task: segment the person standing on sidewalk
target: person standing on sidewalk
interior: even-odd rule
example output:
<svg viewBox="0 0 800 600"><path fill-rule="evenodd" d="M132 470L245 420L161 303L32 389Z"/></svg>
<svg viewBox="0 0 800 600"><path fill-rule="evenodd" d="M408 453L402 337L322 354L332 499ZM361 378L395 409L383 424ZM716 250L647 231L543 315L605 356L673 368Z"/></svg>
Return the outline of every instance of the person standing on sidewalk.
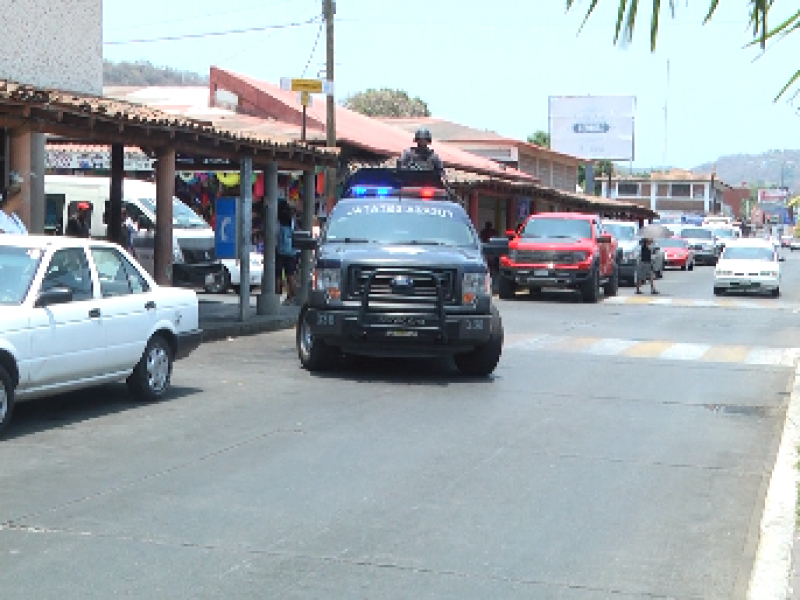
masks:
<svg viewBox="0 0 800 600"><path fill-rule="evenodd" d="M641 294L641 284L649 279L652 295L659 294L654 285L654 278L652 260L653 256L652 244L653 240L649 238L642 238L640 241L641 250L640 271L637 275L636 282L636 294Z"/></svg>
<svg viewBox="0 0 800 600"><path fill-rule="evenodd" d="M279 203L278 210L278 223L276 257L276 290L280 288L280 283L285 275L287 296L282 304L288 305L296 303L296 287L295 276L297 264L296 254L292 244L293 223L291 209L286 203Z"/></svg>
<svg viewBox="0 0 800 600"><path fill-rule="evenodd" d="M11 172L9 179L10 183L6 190L0 196L0 234L8 234L27 235L27 230L17 213L22 205L23 200L22 187L23 179L17 172Z"/></svg>

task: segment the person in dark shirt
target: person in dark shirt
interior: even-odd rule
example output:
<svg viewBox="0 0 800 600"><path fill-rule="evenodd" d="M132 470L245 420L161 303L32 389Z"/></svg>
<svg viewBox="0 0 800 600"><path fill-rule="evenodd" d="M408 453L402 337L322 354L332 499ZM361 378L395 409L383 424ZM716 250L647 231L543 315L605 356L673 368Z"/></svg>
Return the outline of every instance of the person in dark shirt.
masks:
<svg viewBox="0 0 800 600"><path fill-rule="evenodd" d="M429 147L432 142L432 137L430 131L424 128L416 131L414 138L415 146L403 151L399 163L400 168L412 168L414 167L425 170L432 170L441 176L443 172L443 164L438 154Z"/></svg>
<svg viewBox="0 0 800 600"><path fill-rule="evenodd" d="M68 220L66 228L65 235L71 237L90 238L90 230L89 221L91 217L91 205L87 202L79 202L77 205L77 211Z"/></svg>
<svg viewBox="0 0 800 600"><path fill-rule="evenodd" d="M649 238L642 238L640 241L641 252L640 253L640 271L636 279L636 294L641 294L641 284L649 280L651 288L651 293L655 295L659 294L654 285L654 279L652 262L653 254L652 244L653 240Z"/></svg>

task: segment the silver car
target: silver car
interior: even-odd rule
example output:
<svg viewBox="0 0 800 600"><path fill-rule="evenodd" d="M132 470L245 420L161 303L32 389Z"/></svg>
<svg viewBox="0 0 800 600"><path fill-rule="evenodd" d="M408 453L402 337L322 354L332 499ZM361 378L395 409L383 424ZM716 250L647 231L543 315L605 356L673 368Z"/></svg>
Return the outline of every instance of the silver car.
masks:
<svg viewBox="0 0 800 600"><path fill-rule="evenodd" d="M712 229L704 227L691 226L685 227L681 230L681 237L688 240L689 247L694 253L695 263L699 264L702 263L715 265L719 258L722 249L722 245Z"/></svg>

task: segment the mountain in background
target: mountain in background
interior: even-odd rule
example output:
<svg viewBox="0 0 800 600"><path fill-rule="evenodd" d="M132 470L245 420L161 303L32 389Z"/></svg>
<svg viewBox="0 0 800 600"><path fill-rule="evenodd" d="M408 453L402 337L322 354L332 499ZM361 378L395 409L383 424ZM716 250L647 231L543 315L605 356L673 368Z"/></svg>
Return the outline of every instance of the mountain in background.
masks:
<svg viewBox="0 0 800 600"><path fill-rule="evenodd" d="M103 86L187 86L208 85L208 76L192 72L178 70L167 67L157 67L146 61L112 63L111 61L104 60L103 69Z"/></svg>
<svg viewBox="0 0 800 600"><path fill-rule="evenodd" d="M694 172L711 173L716 165L716 177L727 184L738 187L744 183L746 187L778 187L783 185L794 192L800 191L800 150L772 150L764 153L755 155L745 154L722 156L714 163L705 163L690 170Z"/></svg>

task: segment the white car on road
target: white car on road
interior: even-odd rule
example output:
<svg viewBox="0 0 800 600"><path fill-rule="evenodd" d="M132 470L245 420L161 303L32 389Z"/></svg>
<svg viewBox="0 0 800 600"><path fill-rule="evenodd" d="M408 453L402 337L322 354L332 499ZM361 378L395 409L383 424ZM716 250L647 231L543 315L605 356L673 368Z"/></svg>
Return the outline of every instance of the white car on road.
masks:
<svg viewBox="0 0 800 600"><path fill-rule="evenodd" d="M729 243L725 248L716 266L713 286L714 294L720 295L727 291L767 292L776 297L780 295L781 272L780 263L783 259L770 240L762 240L754 238L744 238Z"/></svg>
<svg viewBox="0 0 800 600"><path fill-rule="evenodd" d="M15 402L126 379L131 391L140 399L151 400L163 397L169 388L173 362L190 354L201 342L197 296L193 290L158 286L135 260L117 245L96 240L40 236L0 235L0 431L9 423Z"/></svg>

